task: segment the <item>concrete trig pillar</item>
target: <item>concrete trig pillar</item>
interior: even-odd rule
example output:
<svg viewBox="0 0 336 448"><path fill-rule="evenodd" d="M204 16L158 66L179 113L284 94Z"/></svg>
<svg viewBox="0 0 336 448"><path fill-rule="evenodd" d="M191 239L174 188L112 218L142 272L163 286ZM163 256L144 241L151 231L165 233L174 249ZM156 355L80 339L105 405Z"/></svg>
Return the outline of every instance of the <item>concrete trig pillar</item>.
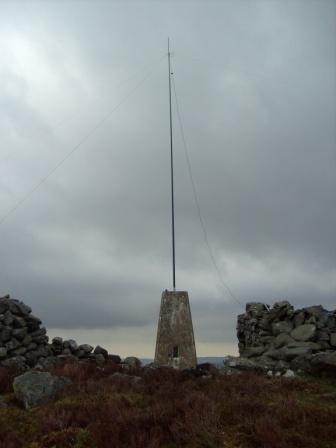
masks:
<svg viewBox="0 0 336 448"><path fill-rule="evenodd" d="M179 369L196 368L197 362L194 335L188 293L187 291L171 291L165 290L162 294L156 344L155 358L154 362L159 365L167 365Z"/></svg>

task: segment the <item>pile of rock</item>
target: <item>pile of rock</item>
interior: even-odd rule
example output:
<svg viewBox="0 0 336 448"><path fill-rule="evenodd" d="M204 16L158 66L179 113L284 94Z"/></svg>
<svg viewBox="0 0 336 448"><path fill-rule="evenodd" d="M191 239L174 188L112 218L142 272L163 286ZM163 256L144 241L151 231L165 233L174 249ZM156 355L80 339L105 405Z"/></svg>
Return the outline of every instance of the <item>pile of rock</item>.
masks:
<svg viewBox="0 0 336 448"><path fill-rule="evenodd" d="M121 363L120 357L116 355L109 355L106 349L99 346L93 347L88 344L79 345L73 340L64 340L58 337L54 338L50 345L46 330L42 325L41 320L32 314L31 308L20 301L11 298L8 295L0 298L0 365L8 367L14 367L20 370L25 370L31 367L41 366L44 367L54 362L68 358L85 359L91 359L102 365L108 358L116 363Z"/></svg>
<svg viewBox="0 0 336 448"><path fill-rule="evenodd" d="M31 366L35 365L39 359L49 357L51 353L48 347L48 339L45 328L41 326L41 320L33 315L30 307L19 301L12 299L8 296L0 298L0 359L1 365L8 366L16 366L24 368L26 365Z"/></svg>
<svg viewBox="0 0 336 448"><path fill-rule="evenodd" d="M321 305L308 307L302 309L294 310L293 306L287 301L282 301L274 304L272 308L262 303L247 303L246 312L238 316L237 332L240 356L245 363L264 370L286 371L290 368L294 370L302 370L311 372L321 369L329 370L336 369L336 311L327 311Z"/></svg>
<svg viewBox="0 0 336 448"><path fill-rule="evenodd" d="M80 359L90 359L94 360L99 364L104 364L106 360L110 359L117 363L121 363L120 357L116 355L109 355L107 350L100 346L99 345L94 348L88 344L84 344L78 345L76 341L71 339L62 341L64 340L60 337L56 337L52 339L52 342L49 346L50 351L53 358L57 358L58 360L75 358Z"/></svg>

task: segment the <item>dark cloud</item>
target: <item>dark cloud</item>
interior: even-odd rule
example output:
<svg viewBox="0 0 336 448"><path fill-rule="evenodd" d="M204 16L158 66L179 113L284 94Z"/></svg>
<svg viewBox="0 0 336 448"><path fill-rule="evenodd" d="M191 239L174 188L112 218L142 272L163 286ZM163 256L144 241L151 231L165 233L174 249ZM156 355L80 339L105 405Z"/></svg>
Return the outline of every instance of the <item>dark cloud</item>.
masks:
<svg viewBox="0 0 336 448"><path fill-rule="evenodd" d="M198 195L211 244L223 278L241 301L287 299L297 306L320 303L329 308L335 307L336 149L336 3L327 1L279 2L147 2L66 2L2 3L0 47L3 56L0 65L0 127L2 138L0 153L0 211L2 216L64 158L116 105L121 104L112 114L44 184L0 226L1 261L0 289L28 302L51 329L155 328L161 291L171 285L169 143L166 60L162 60L169 34L172 39L174 76ZM242 309L221 285L208 254L194 202L177 118L174 112L178 287L190 291L196 339L201 343L235 342L235 317ZM150 76L129 96L129 92L150 72Z"/></svg>

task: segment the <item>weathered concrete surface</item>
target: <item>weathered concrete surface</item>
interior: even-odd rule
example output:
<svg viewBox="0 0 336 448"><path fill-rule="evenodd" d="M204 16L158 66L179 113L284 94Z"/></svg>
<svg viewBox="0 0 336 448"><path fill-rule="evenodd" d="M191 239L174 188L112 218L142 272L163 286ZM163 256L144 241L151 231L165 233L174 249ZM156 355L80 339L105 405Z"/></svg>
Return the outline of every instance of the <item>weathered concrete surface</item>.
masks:
<svg viewBox="0 0 336 448"><path fill-rule="evenodd" d="M188 292L184 291L171 291L165 290L162 294L157 336L155 356L155 363L159 365L167 365L179 369L195 368L197 363L195 344Z"/></svg>

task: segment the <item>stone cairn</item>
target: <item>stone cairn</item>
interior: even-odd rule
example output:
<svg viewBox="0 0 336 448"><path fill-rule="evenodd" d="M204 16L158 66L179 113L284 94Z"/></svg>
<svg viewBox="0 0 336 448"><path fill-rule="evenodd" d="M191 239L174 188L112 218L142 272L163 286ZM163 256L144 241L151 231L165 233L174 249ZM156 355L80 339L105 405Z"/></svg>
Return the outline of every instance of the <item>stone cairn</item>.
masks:
<svg viewBox="0 0 336 448"><path fill-rule="evenodd" d="M108 358L116 363L120 363L120 357L116 355L109 355L105 349L97 345L94 349L91 345L87 344L78 345L75 340L64 340L59 337L55 337L50 345L45 326L41 326L41 320L32 314L31 308L20 301L11 298L9 295L0 298L0 365L7 367L14 367L20 370L25 370L31 367L45 367L59 360L70 359L89 359L93 360L98 364L103 364Z"/></svg>
<svg viewBox="0 0 336 448"><path fill-rule="evenodd" d="M245 360L246 366L258 365L265 370L284 371L288 369L308 371L313 371L315 367L323 365L335 369L336 365L336 311L327 311L320 305L294 310L293 306L287 301L275 302L272 308L262 303L247 303L245 313L238 316L237 331L239 346L240 360Z"/></svg>

